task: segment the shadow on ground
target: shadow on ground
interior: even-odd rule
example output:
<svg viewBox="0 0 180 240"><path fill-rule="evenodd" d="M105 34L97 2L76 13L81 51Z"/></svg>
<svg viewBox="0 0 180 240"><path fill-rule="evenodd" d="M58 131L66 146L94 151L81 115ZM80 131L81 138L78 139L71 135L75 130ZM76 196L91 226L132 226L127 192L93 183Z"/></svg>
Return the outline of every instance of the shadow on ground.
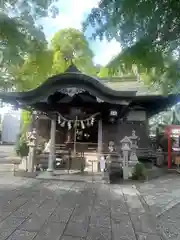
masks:
<svg viewBox="0 0 180 240"><path fill-rule="evenodd" d="M124 186L76 182L44 181L33 179L17 178L10 176L0 176L0 240L78 240L82 239L93 240L117 240L136 240L134 239L162 240L156 230L156 225L140 200L137 190L133 185L128 185Z"/></svg>

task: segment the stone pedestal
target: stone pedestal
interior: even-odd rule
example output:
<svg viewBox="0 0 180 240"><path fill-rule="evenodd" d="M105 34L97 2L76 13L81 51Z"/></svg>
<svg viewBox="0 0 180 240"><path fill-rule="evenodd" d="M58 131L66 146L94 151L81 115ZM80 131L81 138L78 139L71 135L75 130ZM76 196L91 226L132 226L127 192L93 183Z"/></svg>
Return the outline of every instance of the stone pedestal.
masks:
<svg viewBox="0 0 180 240"><path fill-rule="evenodd" d="M28 169L28 158L27 157L23 157L18 167L19 170L27 171Z"/></svg>
<svg viewBox="0 0 180 240"><path fill-rule="evenodd" d="M34 172L34 165L35 151L35 146L30 146L29 149L28 162L27 167L28 165L28 172L32 172L30 173Z"/></svg>
<svg viewBox="0 0 180 240"><path fill-rule="evenodd" d="M132 150L130 155L129 164L130 166L134 166L138 163L138 159L136 154L137 153Z"/></svg>
<svg viewBox="0 0 180 240"><path fill-rule="evenodd" d="M132 171L130 167L126 166L124 167L123 168L123 178L124 180L128 180L131 174L131 170Z"/></svg>
<svg viewBox="0 0 180 240"><path fill-rule="evenodd" d="M93 166L92 169L93 167L93 173L97 173L98 171L98 161L94 161L92 162Z"/></svg>

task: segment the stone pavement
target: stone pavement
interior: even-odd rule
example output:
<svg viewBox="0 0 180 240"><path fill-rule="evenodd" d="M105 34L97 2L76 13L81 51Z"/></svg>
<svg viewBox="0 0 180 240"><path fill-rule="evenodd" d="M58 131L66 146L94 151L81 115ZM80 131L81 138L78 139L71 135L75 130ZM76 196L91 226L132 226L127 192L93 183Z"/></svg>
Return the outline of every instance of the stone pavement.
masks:
<svg viewBox="0 0 180 240"><path fill-rule="evenodd" d="M173 240L180 240L180 176L178 173L177 175L173 174L168 174L166 176L152 180L144 184L138 184L137 187L141 196L141 201L145 203L145 204L153 215L156 216L158 227L163 234L164 239Z"/></svg>
<svg viewBox="0 0 180 240"><path fill-rule="evenodd" d="M11 155L12 155L15 150L13 149L15 149L14 145L1 145L0 143L0 164L3 163L8 163L8 160L5 158L7 157Z"/></svg>
<svg viewBox="0 0 180 240"><path fill-rule="evenodd" d="M156 221L152 218L151 213L147 210L145 204L140 199L139 193L132 184L122 185L112 185L87 183L79 182L43 181L35 179L27 179L15 177L9 175L0 175L0 239L5 240L95 240L161 240L159 233L156 229Z"/></svg>

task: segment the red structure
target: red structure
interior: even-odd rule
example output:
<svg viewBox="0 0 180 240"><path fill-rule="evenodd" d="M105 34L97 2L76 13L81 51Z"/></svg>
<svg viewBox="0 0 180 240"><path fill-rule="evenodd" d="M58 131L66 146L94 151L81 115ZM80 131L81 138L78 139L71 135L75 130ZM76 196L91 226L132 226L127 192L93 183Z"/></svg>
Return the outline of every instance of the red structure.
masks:
<svg viewBox="0 0 180 240"><path fill-rule="evenodd" d="M169 125L171 126L167 126L165 129L165 134L167 135L168 141L168 169L172 168L171 167L171 136L172 134L176 134L176 135L180 136L180 126L178 125Z"/></svg>

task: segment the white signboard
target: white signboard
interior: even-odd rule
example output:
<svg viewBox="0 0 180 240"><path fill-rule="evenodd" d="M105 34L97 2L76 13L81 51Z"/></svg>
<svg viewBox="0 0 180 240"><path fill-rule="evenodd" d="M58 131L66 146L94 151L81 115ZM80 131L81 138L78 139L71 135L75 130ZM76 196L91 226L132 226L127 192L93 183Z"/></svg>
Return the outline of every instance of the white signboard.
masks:
<svg viewBox="0 0 180 240"><path fill-rule="evenodd" d="M172 134L174 134L177 135L175 134L180 135L180 129L172 129Z"/></svg>
<svg viewBox="0 0 180 240"><path fill-rule="evenodd" d="M130 121L145 121L146 119L146 112L144 111L138 111L132 110L134 111L130 111L127 116L127 120Z"/></svg>

